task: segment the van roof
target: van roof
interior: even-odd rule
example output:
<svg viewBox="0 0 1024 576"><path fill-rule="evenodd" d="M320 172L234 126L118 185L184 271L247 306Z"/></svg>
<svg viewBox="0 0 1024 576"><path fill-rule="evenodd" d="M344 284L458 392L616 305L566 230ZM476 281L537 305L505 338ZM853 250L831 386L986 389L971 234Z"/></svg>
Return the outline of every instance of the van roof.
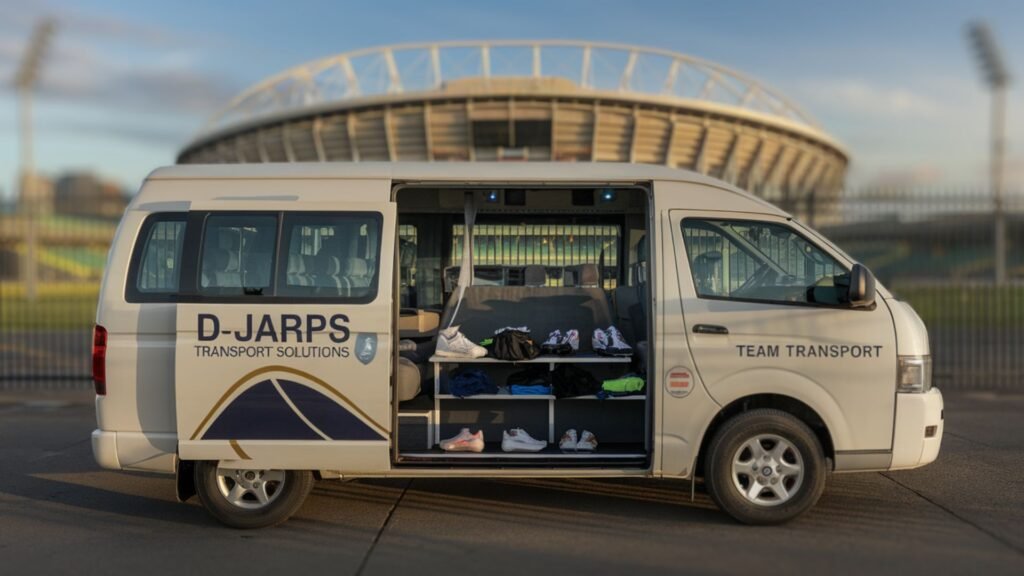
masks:
<svg viewBox="0 0 1024 576"><path fill-rule="evenodd" d="M785 216L785 212L766 201L723 181L691 171L649 164L600 162L596 163L522 162L312 162L306 163L211 164L184 164L158 168L149 174L146 180L277 179L386 179L405 182L434 182L480 184L519 181L533 183L603 183L616 184L653 181L669 181L704 184L737 196L752 203L751 210Z"/></svg>

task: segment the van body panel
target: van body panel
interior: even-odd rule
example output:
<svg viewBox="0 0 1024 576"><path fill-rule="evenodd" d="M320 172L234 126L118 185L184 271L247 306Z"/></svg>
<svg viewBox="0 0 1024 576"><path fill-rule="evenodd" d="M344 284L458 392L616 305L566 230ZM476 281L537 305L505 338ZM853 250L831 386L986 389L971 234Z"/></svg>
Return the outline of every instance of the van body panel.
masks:
<svg viewBox="0 0 1024 576"><path fill-rule="evenodd" d="M791 228L786 219L774 216L677 209L671 212L672 236L677 245L677 265L687 337L702 382L716 402L723 406L752 394L780 394L794 398L813 408L829 427L835 450L891 450L895 408L896 344L892 319L883 298L878 298L873 309L853 309L837 306L821 306L782 302L762 302L698 296L682 232L683 219L750 220L773 223ZM698 324L723 329L727 334L697 333L694 329ZM853 265L833 255L842 265ZM827 350L827 356L818 355L818 350ZM851 357L856 346L858 357Z"/></svg>
<svg viewBox="0 0 1024 576"><path fill-rule="evenodd" d="M369 197L387 198L388 182L373 181L301 181L292 186L304 193L302 203L269 196L241 201L224 194L211 201L194 202L193 209L210 215L233 214L231 207L256 214L335 215L359 214L380 220L374 262L376 286L370 301L331 302L345 289L336 269L326 276L335 283L315 287L316 292L300 297L275 296L263 303L258 297L203 297L178 304L175 396L180 443L177 449L182 459L236 460L266 468L336 469L344 473L384 472L390 464L393 287L393 256L395 248L396 208L391 202L369 202ZM278 282L293 259L313 257L278 253L272 282ZM324 203L317 195L328 192L354 198ZM315 242L338 240L338 253L352 241L331 236ZM312 202L304 201L307 184L314 189ZM294 235L294 241L311 242ZM241 194L248 187L233 190Z"/></svg>
<svg viewBox="0 0 1024 576"><path fill-rule="evenodd" d="M925 356L930 355L930 348L927 330L923 322L910 305L905 302L895 299L887 299L886 301L891 311L896 333L898 355L917 356Z"/></svg>
<svg viewBox="0 0 1024 576"><path fill-rule="evenodd" d="M854 310L842 307L698 297L682 233L683 218L770 221L804 235L811 244L818 243L784 216L716 210L694 210L686 204L681 182L658 182L657 193L665 200L661 206L670 210L670 228L673 238L682 313L689 349L695 361L695 373L714 401L722 407L747 396L773 394L792 398L812 407L826 424L836 450L891 450L895 411L896 339L892 320L885 299L879 296L872 310ZM819 346L869 346L870 358L810 358L802 353ZM819 244L817 247L847 267L854 263L841 253ZM692 329L697 325L726 328L727 334L697 333Z"/></svg>
<svg viewBox="0 0 1024 576"><path fill-rule="evenodd" d="M129 209L122 218L108 256L107 271L101 289L97 310L97 324L105 327L108 334L106 365L107 394L97 398L97 419L100 430L172 434L176 431L173 399L174 381L174 351L176 303L148 303L144 305L126 301L125 294L129 265L139 232L150 212Z"/></svg>
<svg viewBox="0 0 1024 576"><path fill-rule="evenodd" d="M692 477L704 432L720 408L704 387L694 362L687 339L679 279L676 263L678 256L672 237L671 219L668 211L662 211L659 218L659 237L657 256L664 272L659 277L660 295L658 299L659 335L661 360L656 367L651 389L656 391L656 413L661 426L657 429L662 443L661 471L665 476ZM655 183L656 190L663 184Z"/></svg>

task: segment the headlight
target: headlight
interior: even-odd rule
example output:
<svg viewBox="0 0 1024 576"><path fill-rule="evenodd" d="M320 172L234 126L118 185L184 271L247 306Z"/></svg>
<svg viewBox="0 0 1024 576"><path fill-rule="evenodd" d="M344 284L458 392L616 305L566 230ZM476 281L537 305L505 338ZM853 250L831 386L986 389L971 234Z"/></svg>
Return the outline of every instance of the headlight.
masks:
<svg viewBox="0 0 1024 576"><path fill-rule="evenodd" d="M932 386L932 360L930 356L898 356L897 392L904 393L923 393L929 391Z"/></svg>

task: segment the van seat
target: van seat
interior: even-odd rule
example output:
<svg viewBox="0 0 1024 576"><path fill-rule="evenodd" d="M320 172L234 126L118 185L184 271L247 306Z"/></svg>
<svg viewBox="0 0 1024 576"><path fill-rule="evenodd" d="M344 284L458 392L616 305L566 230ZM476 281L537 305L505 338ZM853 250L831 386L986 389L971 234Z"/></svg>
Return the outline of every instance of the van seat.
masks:
<svg viewBox="0 0 1024 576"><path fill-rule="evenodd" d="M366 259L358 258L346 258L341 261L339 274L342 278L343 282L349 289L356 288L369 287L371 280L369 265Z"/></svg>
<svg viewBox="0 0 1024 576"><path fill-rule="evenodd" d="M202 278L204 287L238 287L242 286L237 254L222 248L213 248L206 251L203 262L203 274Z"/></svg>
<svg viewBox="0 0 1024 576"><path fill-rule="evenodd" d="M335 256L325 253L322 249L314 258L315 272L313 278L313 284L317 289L318 292L330 294L332 292L339 295L344 295L343 283L339 275L340 267L339 261Z"/></svg>
<svg viewBox="0 0 1024 576"><path fill-rule="evenodd" d="M539 342L544 340L551 331L577 329L580 334L580 353L592 353L591 336L595 328L604 328L615 323L605 292L599 288L504 286L473 286L467 287L453 323L472 341L477 342L493 335L494 331L505 326L528 326L534 339ZM446 327L452 322L458 298L457 291L449 300L443 315L441 326Z"/></svg>
<svg viewBox="0 0 1024 576"><path fill-rule="evenodd" d="M528 287L541 287L546 285L547 281L547 274L545 268L540 265L526 265L524 272L524 285Z"/></svg>
<svg viewBox="0 0 1024 576"><path fill-rule="evenodd" d="M307 272L305 258L302 254L289 254L287 265L287 284L290 286L312 286L312 281Z"/></svg>

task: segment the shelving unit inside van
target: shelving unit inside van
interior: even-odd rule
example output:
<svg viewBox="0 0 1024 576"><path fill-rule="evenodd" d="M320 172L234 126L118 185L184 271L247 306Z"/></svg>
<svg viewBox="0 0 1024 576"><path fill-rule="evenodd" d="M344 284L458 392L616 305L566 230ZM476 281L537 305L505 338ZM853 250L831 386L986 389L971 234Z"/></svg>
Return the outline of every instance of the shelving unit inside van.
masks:
<svg viewBox="0 0 1024 576"><path fill-rule="evenodd" d="M600 356L595 354L580 354L570 356L541 356L533 359L513 362L488 357L480 358L460 358L433 356L429 360L433 368L434 394L431 421L430 448L425 451L402 451L402 457L407 461L436 461L450 460L464 463L477 460L491 462L506 461L510 464L541 460L572 460L587 461L606 460L612 463L640 461L647 457L645 442L639 440L644 431L638 430L636 442L601 442L596 452L563 452L558 449L556 436L559 412L558 406L592 404L599 408L610 405L633 406L642 430L646 394L602 398L594 395L559 398L551 394L537 395L483 394L462 398L442 391L444 366L470 364L511 367L521 365L546 365L553 372L559 364L628 364L633 360L629 357ZM499 441L488 441L482 453L450 453L442 451L438 446L442 437L443 414L461 410L492 413L492 417L507 420L507 412L530 410L526 406L544 401L547 411L546 433L549 446L540 452L530 453L525 452L507 453L501 450ZM496 404L510 402L505 408L498 408Z"/></svg>

